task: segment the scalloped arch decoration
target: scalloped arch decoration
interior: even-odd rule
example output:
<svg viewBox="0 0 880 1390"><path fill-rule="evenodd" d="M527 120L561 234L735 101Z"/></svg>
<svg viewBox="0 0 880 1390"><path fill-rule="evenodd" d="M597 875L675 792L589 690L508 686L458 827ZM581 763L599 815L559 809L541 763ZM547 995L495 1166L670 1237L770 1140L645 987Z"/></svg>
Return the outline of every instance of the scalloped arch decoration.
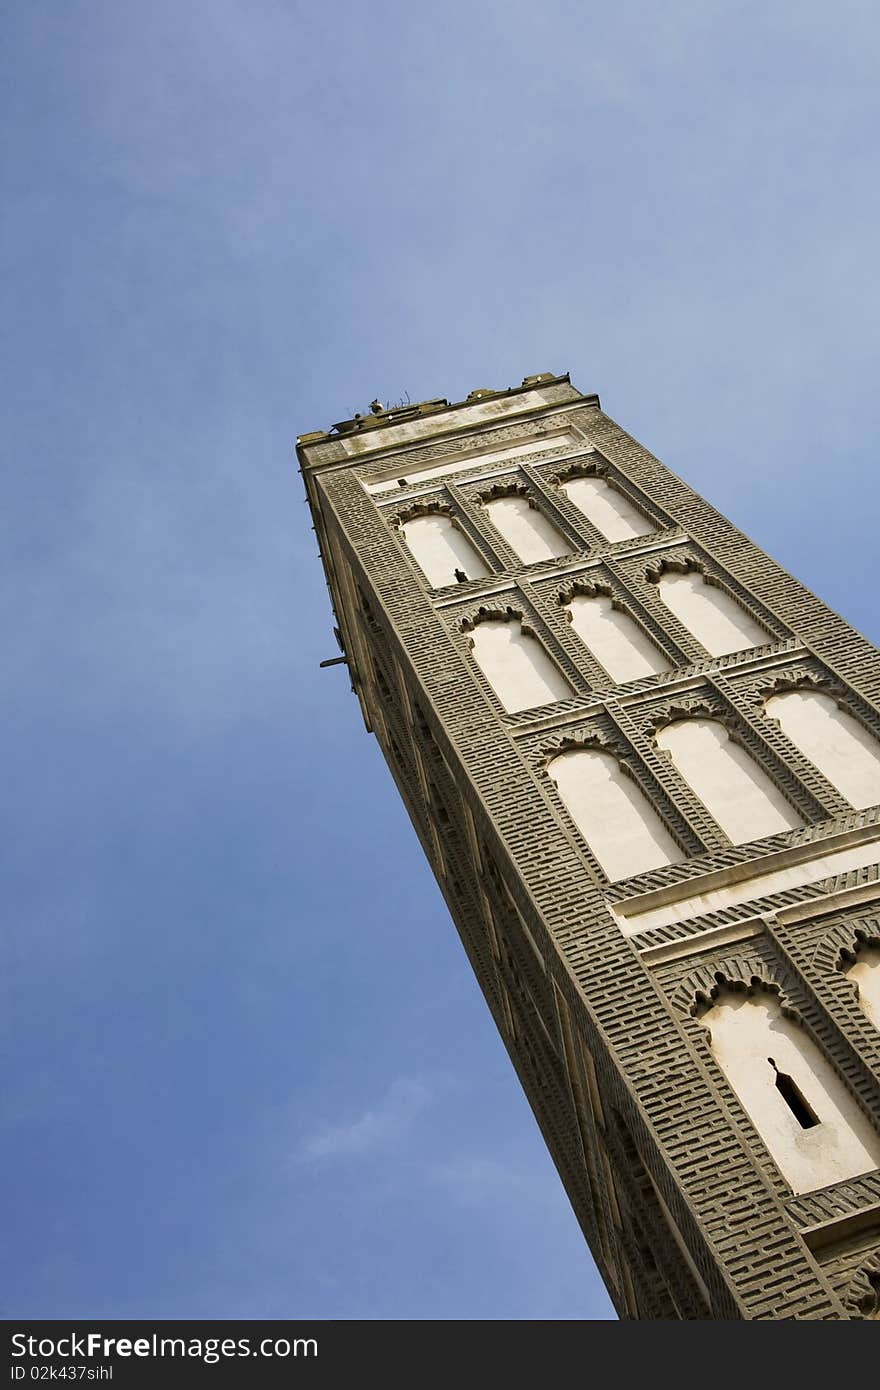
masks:
<svg viewBox="0 0 880 1390"><path fill-rule="evenodd" d="M776 962L770 967L765 959L756 954L744 954L739 950L720 962L716 958L698 965L680 984L675 994L675 1002L680 1011L699 1021L724 992L751 996L758 992L765 991L777 997L783 1014L798 1024L801 1020L800 1012L789 1003L793 982L790 972Z"/></svg>
<svg viewBox="0 0 880 1390"><path fill-rule="evenodd" d="M778 693L802 689L817 689L834 696L836 700L846 694L846 688L832 677L824 673L820 674L806 667L792 667L770 671L756 683L762 698L766 699Z"/></svg>
<svg viewBox="0 0 880 1390"><path fill-rule="evenodd" d="M658 733L667 726L680 720L704 716L724 722L729 728L729 718L725 717L727 713L722 703L714 693L707 691L695 694L675 696L664 705L654 708L650 717L642 727L644 734L656 742Z"/></svg>
<svg viewBox="0 0 880 1390"><path fill-rule="evenodd" d="M876 937L867 937L865 933L860 932L851 948L841 951L840 968L854 987L858 1005L871 1022L880 1030L880 940Z"/></svg>
<svg viewBox="0 0 880 1390"><path fill-rule="evenodd" d="M847 1301L857 1317L866 1320L880 1320L880 1254L875 1254L858 1269Z"/></svg>
<svg viewBox="0 0 880 1390"><path fill-rule="evenodd" d="M390 525L399 532L404 524L416 517L437 514L448 516L452 519L452 510L450 504L440 496L414 498L389 517Z"/></svg>
<svg viewBox="0 0 880 1390"><path fill-rule="evenodd" d="M545 744L542 755L537 764L543 771L547 771L551 762L560 754L583 749L593 749L610 754L619 762L624 763L626 756L626 749L604 728L594 727L585 732L566 732L558 733Z"/></svg>

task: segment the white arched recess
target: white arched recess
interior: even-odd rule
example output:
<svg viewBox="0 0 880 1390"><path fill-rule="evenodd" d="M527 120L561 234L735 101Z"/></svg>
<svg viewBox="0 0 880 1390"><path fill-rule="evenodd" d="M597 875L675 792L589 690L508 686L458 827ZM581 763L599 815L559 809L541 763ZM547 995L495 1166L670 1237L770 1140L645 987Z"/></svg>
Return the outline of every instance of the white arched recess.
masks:
<svg viewBox="0 0 880 1390"><path fill-rule="evenodd" d="M600 749L584 748L564 752L550 762L547 770L571 816L608 878L614 881L681 860L682 853L654 808L634 781L627 776L613 755Z"/></svg>
<svg viewBox="0 0 880 1390"><path fill-rule="evenodd" d="M517 493L493 499L484 503L485 509L492 523L523 563L528 564L561 556L571 553L572 546L541 511L530 505L528 499L520 494Z"/></svg>
<svg viewBox="0 0 880 1390"><path fill-rule="evenodd" d="M604 477L572 477L561 484L562 490L582 513L608 541L617 541L651 533L657 526L645 518L624 495L608 484Z"/></svg>
<svg viewBox="0 0 880 1390"><path fill-rule="evenodd" d="M487 619L476 624L472 636L473 655L505 709L510 713L573 697L573 690L535 637L523 631L520 620Z"/></svg>
<svg viewBox="0 0 880 1390"><path fill-rule="evenodd" d="M783 1015L778 999L764 990L750 996L724 990L715 1005L699 1020L710 1029L712 1052L785 1178L796 1193L809 1192L880 1167L880 1138L822 1054L800 1026Z"/></svg>
<svg viewBox="0 0 880 1390"><path fill-rule="evenodd" d="M870 946L859 951L855 964L851 966L847 972L847 977L858 985L860 1006L866 1015L876 1027L880 1028L880 947Z"/></svg>
<svg viewBox="0 0 880 1390"><path fill-rule="evenodd" d="M739 844L800 826L803 822L765 773L742 747L731 740L725 726L716 719L695 717L678 720L664 726L656 736L657 746L669 753L677 769L733 843Z"/></svg>
<svg viewBox="0 0 880 1390"><path fill-rule="evenodd" d="M614 606L608 595L575 595L568 604L572 627L584 644L615 683L621 683L669 670L669 661L654 645L629 614Z"/></svg>
<svg viewBox="0 0 880 1390"><path fill-rule="evenodd" d="M488 572L478 553L463 532L455 526L450 516L442 511L412 517L400 526L400 532L411 553L432 587L439 588L457 582L456 569L470 579L486 577Z"/></svg>
<svg viewBox="0 0 880 1390"><path fill-rule="evenodd" d="M768 717L777 720L786 735L840 792L851 805L860 809L880 804L880 749L874 739L854 718L839 707L833 698L819 691L800 689L772 695L764 704Z"/></svg>
<svg viewBox="0 0 880 1390"><path fill-rule="evenodd" d="M713 657L767 644L771 638L730 595L716 586L707 583L700 571L680 572L666 571L656 584L660 597L670 610Z"/></svg>

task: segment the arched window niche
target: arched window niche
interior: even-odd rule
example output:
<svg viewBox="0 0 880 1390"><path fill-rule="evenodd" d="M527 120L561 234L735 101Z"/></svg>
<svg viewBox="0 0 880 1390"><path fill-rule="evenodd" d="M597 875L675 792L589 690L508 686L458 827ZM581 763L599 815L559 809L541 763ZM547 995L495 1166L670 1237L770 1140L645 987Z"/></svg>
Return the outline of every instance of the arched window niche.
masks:
<svg viewBox="0 0 880 1390"><path fill-rule="evenodd" d="M685 570L665 569L655 580L660 599L711 656L719 656L769 644L773 639L742 607L729 593L710 582L700 568L690 567Z"/></svg>
<svg viewBox="0 0 880 1390"><path fill-rule="evenodd" d="M814 688L800 688L773 693L765 700L764 709L767 716L777 722L787 737L817 768L853 807L861 809L880 804L880 748L872 735L829 694Z"/></svg>
<svg viewBox="0 0 880 1390"><path fill-rule="evenodd" d="M873 1024L880 1030L880 936L869 936L860 929L851 948L842 949L837 965L853 985L859 1007Z"/></svg>
<svg viewBox="0 0 880 1390"><path fill-rule="evenodd" d="M438 588L453 584L460 579L473 579L486 577L489 572L476 549L447 511L437 509L421 512L402 519L398 522L399 533L431 587Z"/></svg>
<svg viewBox="0 0 880 1390"><path fill-rule="evenodd" d="M611 750L591 746L568 749L553 757L547 764L547 771L570 815L608 878L615 881L679 861L683 855L661 818L640 787L627 773Z"/></svg>
<svg viewBox="0 0 880 1390"><path fill-rule="evenodd" d="M744 991L722 983L711 1006L706 1002L696 1010L700 1023L709 1030L712 1053L785 1179L796 1194L813 1191L876 1169L880 1164L880 1138L823 1054L795 1018L788 1016L774 991L760 985Z"/></svg>
<svg viewBox="0 0 880 1390"><path fill-rule="evenodd" d="M619 684L668 670L670 665L668 658L654 644L628 612L615 603L609 591L596 590L591 592L577 591L563 600L569 622L581 641L612 680Z"/></svg>
<svg viewBox="0 0 880 1390"><path fill-rule="evenodd" d="M724 724L716 718L693 716L667 722L655 735L656 746L669 755L675 767L732 842L740 844L799 827L804 823L768 776L744 748L733 740Z"/></svg>
<svg viewBox="0 0 880 1390"><path fill-rule="evenodd" d="M561 489L569 499L605 539L612 542L633 538L655 532L657 526L637 509L634 503L603 476L593 473L570 475L559 483Z"/></svg>
<svg viewBox="0 0 880 1390"><path fill-rule="evenodd" d="M563 556L572 553L572 545L541 510L536 502L519 488L509 488L499 494L484 498L482 504L492 524L522 562L527 565Z"/></svg>
<svg viewBox="0 0 880 1390"><path fill-rule="evenodd" d="M474 658L506 711L512 713L571 698L575 692L533 633L523 626L521 614L509 610L504 614L488 612L467 626L471 631L471 647Z"/></svg>

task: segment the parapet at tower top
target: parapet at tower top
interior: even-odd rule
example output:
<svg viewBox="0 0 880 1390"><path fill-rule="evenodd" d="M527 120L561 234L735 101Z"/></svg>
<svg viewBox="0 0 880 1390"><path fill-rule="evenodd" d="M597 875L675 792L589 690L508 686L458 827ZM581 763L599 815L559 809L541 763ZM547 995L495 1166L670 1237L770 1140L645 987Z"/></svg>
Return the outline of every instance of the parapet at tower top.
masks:
<svg viewBox="0 0 880 1390"><path fill-rule="evenodd" d="M470 392L464 401L451 402L444 398L433 398L421 402L385 407L379 399L372 401L368 412L356 414L350 419L335 423L328 431L315 431L298 437L298 444L308 444L324 438L354 434L389 426L431 414L476 404L489 399L506 397L539 386L561 383L571 384L568 372L561 375L545 372L525 377L520 386L498 390L487 388L478 388Z"/></svg>

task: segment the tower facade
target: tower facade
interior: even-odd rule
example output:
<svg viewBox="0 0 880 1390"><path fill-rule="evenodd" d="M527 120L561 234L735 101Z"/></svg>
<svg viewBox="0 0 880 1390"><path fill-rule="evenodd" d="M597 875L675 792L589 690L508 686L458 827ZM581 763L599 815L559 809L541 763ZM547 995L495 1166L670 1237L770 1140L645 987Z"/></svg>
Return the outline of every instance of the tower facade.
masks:
<svg viewBox="0 0 880 1390"><path fill-rule="evenodd" d="M880 1290L880 653L620 428L565 377L542 374L509 391L477 390L459 405L437 400L374 412L299 438L298 452L348 671L366 723L381 747L615 1306L622 1318L846 1319L878 1317Z"/></svg>

